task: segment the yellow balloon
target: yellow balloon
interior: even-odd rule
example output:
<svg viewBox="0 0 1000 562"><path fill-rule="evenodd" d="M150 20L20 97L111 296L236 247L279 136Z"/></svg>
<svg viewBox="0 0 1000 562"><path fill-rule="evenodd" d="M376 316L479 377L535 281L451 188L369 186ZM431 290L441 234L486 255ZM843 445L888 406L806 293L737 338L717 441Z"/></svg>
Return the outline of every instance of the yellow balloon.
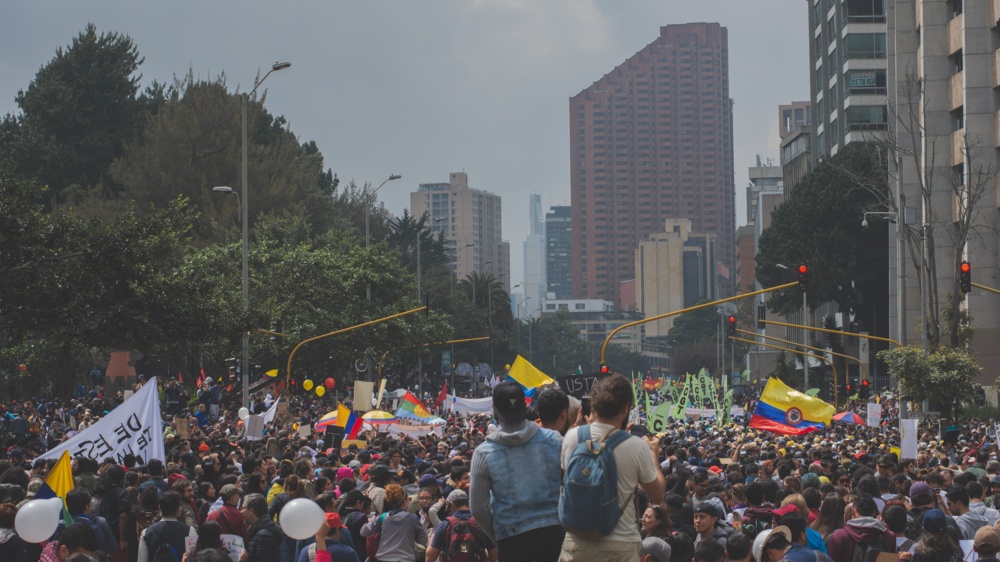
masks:
<svg viewBox="0 0 1000 562"><path fill-rule="evenodd" d="M321 397L325 395L326 390L324 386L320 385L316 387L315 391L317 395L317 396Z"/></svg>
<svg viewBox="0 0 1000 562"><path fill-rule="evenodd" d="M310 379L306 379L302 384L303 388L307 391L309 391L313 389L314 383Z"/></svg>
<svg viewBox="0 0 1000 562"><path fill-rule="evenodd" d="M292 425L294 430L298 430L299 424L297 423L293 423Z"/></svg>

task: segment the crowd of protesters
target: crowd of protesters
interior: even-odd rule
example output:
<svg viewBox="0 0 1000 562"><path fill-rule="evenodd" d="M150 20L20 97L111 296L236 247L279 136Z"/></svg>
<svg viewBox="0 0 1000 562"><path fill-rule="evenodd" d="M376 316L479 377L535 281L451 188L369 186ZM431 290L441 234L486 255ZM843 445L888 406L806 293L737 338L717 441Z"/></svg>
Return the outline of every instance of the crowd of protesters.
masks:
<svg viewBox="0 0 1000 562"><path fill-rule="evenodd" d="M73 433L83 431L122 402L124 395L105 397L98 389L84 391L73 401L33 401L3 405L0 460L0 560L157 562L161 560L224 562L403 561L430 560L714 562L721 561L869 562L888 552L903 560L991 560L1000 548L1000 464L991 423L969 420L944 440L928 430L920 435L916 459L899 460L894 401L883 401L884 425L874 428L842 423L800 436L780 436L748 429L743 418L728 424L688 419L670 421L666 430L653 436L642 427L631 382L618 374L601 380L584 402L551 388L539 390L527 405L523 387L509 380L493 389L493 414L468 416L444 411L447 423L436 432L417 438L368 428L346 448L333 448L341 440L328 433L300 433L296 424L313 424L326 408L301 397L293 397L285 415L268 426L264 440L247 442L235 409L212 397L217 381L207 381L194 398L173 382L162 388L165 459L73 459L74 489L65 496L66 515L52 539L40 544L23 542L14 530L17 511L37 493L54 462L34 458ZM606 442L615 461L616 481L612 494L617 515L605 533L582 532L576 525L591 514L564 493L579 448ZM314 502L324 511L324 523L313 538L295 541L280 528L281 511L297 498ZM254 413L268 409L277 398L262 392L254 396Z"/></svg>

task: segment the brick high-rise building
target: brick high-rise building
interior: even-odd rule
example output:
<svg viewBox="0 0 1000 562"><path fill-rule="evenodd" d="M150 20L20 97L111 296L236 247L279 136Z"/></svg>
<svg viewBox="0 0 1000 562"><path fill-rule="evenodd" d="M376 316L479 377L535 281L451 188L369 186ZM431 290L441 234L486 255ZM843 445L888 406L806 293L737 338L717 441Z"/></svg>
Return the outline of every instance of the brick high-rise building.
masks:
<svg viewBox="0 0 1000 562"><path fill-rule="evenodd" d="M571 187L573 235L573 293L575 298L596 298L619 302L619 283L636 278L634 252L641 241L661 229L666 219L688 218L694 231L716 235L722 269L734 271L735 229L732 106L729 93L727 29L716 23L693 23L660 27L660 37L570 100ZM721 279L718 284L723 295L731 294L731 280Z"/></svg>

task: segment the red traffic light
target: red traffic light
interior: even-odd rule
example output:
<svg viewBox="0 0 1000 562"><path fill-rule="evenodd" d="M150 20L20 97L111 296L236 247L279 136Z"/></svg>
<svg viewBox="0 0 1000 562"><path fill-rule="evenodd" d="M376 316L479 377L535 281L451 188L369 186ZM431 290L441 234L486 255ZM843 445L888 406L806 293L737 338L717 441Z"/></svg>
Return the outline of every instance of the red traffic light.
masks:
<svg viewBox="0 0 1000 562"><path fill-rule="evenodd" d="M728 322L731 324L735 324L736 322L736 318L735 316L731 316L728 318Z"/></svg>
<svg viewBox="0 0 1000 562"><path fill-rule="evenodd" d="M808 273L808 268L806 264L800 264L798 268L798 273L801 275Z"/></svg>
<svg viewBox="0 0 1000 562"><path fill-rule="evenodd" d="M610 369L607 365L603 364L602 363L600 367L600 371L602 374L606 374L610 373Z"/></svg>
<svg viewBox="0 0 1000 562"><path fill-rule="evenodd" d="M863 379L861 383L862 386L866 387L869 385L869 381L867 379Z"/></svg>
<svg viewBox="0 0 1000 562"><path fill-rule="evenodd" d="M963 273L967 273L971 271L971 265L967 262L963 261L960 266L961 272Z"/></svg>

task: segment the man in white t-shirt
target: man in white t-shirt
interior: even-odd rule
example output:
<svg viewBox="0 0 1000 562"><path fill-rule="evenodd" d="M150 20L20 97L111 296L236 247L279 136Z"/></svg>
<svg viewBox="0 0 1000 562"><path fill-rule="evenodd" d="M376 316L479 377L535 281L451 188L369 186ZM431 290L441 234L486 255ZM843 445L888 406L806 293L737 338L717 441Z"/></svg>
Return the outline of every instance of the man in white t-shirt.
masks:
<svg viewBox="0 0 1000 562"><path fill-rule="evenodd" d="M634 503L630 499L637 486L647 494L650 505L662 505L666 485L657 459L659 440L630 436L613 450L617 469L619 502L624 505L624 511L612 533L598 539L586 539L570 532L566 533L559 562L638 562L642 546L642 540L637 526ZM623 427L633 406L633 392L629 381L617 373L599 381L591 392L592 421L590 428L592 440L603 441L610 432ZM561 460L564 472L578 442L577 430L570 430L563 439Z"/></svg>

